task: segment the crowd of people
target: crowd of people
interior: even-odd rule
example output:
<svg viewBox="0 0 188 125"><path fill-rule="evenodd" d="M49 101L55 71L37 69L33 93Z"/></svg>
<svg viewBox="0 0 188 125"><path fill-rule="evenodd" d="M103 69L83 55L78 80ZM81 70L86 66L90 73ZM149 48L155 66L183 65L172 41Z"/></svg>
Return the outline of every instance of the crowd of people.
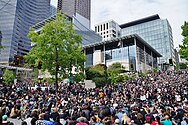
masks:
<svg viewBox="0 0 188 125"><path fill-rule="evenodd" d="M30 88L25 84L19 83L8 88L6 87L0 92L0 113L2 117L0 119L0 125L14 125L14 123L8 121L8 117L18 119L20 119L23 114L27 114L27 118L20 124L25 125L188 125L188 75L186 71L160 71L160 72L143 77L139 77L133 80L129 80L123 83L119 83L112 85L107 85L103 87L87 89L79 84L72 84L74 85L65 84L60 86L58 92L53 89L48 89L42 90L39 88L35 90Z"/></svg>

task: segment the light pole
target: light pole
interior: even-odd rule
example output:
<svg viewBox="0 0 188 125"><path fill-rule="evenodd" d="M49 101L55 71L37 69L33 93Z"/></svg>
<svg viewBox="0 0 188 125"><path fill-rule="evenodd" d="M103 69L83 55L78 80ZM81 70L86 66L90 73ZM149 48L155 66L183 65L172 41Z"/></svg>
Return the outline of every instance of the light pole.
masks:
<svg viewBox="0 0 188 125"><path fill-rule="evenodd" d="M107 81L108 76L107 75L107 66L106 59L107 61L106 56L107 54L105 52L105 80L106 84L108 84Z"/></svg>

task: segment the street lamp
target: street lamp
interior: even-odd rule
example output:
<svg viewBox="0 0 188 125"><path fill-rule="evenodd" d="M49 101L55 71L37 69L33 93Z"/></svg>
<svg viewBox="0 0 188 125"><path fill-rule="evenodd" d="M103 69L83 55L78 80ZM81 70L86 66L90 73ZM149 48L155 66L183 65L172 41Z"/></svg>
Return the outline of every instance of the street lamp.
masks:
<svg viewBox="0 0 188 125"><path fill-rule="evenodd" d="M107 85L107 77L108 79L107 72L107 66L106 59L107 61L106 56L107 54L105 52L105 68L104 66L105 70L105 81Z"/></svg>

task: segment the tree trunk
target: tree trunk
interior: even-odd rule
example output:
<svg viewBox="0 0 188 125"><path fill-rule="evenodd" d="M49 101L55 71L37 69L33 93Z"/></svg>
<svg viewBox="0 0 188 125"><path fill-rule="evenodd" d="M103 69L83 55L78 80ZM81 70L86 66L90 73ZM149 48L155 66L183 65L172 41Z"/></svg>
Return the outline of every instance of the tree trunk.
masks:
<svg viewBox="0 0 188 125"><path fill-rule="evenodd" d="M56 46L56 61L55 59L56 63L55 61L56 68L55 73L55 82L56 92L58 92L58 71L59 67L58 62L58 50Z"/></svg>

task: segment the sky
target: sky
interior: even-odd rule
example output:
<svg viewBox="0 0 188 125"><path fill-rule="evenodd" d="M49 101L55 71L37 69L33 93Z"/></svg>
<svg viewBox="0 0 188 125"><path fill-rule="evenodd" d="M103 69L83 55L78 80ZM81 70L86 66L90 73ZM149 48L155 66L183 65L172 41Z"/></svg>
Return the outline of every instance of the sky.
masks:
<svg viewBox="0 0 188 125"><path fill-rule="evenodd" d="M91 27L94 31L94 25L95 25L102 22L107 21L112 19L119 24L123 24L132 21L146 17L157 14L159 14L160 18L163 19L167 19L169 22L172 28L174 44L175 47L178 47L179 44L181 44L183 38L181 35L181 31L182 33L181 27L184 23L184 21L188 21L188 0L91 0ZM53 5L56 5L57 0L51 0Z"/></svg>

